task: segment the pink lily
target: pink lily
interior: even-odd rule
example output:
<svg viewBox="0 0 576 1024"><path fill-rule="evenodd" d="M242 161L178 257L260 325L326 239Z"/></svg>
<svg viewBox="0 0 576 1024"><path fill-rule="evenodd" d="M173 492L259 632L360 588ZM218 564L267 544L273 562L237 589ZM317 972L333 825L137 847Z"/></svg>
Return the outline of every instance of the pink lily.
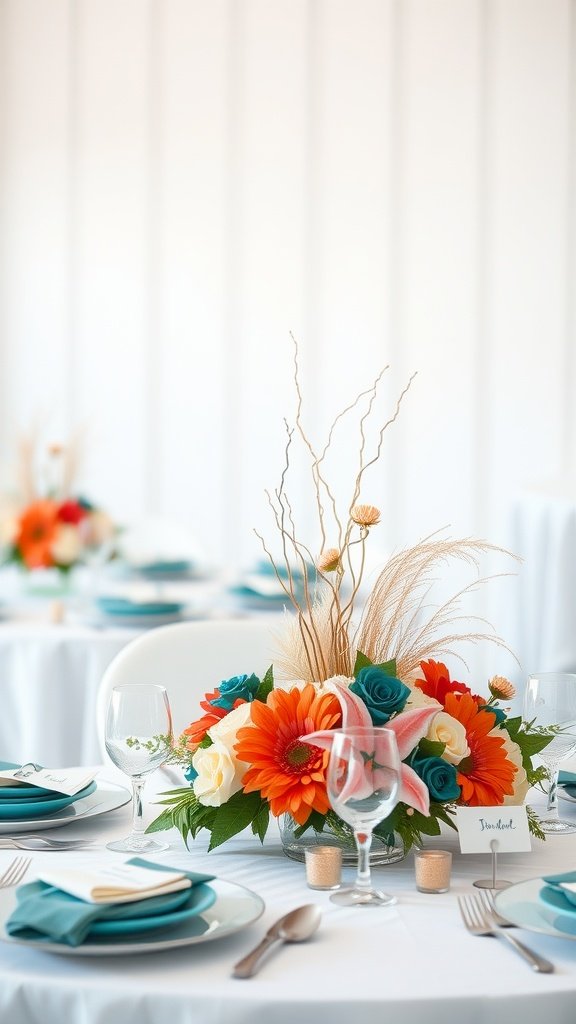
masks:
<svg viewBox="0 0 576 1024"><path fill-rule="evenodd" d="M410 766L403 762L427 731L432 718L438 713L438 706L409 709L386 722L385 728L390 729L395 733L401 761L399 802L403 802L417 810L425 816L429 815L429 792L424 783ZM340 682L329 680L326 686L339 698L342 709L342 727L353 726L371 727L372 723L369 713L361 699ZM305 741L327 750L331 749L333 734L328 730L323 730L300 737Z"/></svg>

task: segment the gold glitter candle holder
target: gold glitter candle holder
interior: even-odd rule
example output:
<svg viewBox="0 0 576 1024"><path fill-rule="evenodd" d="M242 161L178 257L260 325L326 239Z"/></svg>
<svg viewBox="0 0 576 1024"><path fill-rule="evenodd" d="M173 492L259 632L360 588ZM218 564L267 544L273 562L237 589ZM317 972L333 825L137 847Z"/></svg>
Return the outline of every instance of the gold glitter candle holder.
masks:
<svg viewBox="0 0 576 1024"><path fill-rule="evenodd" d="M339 888L341 880L342 851L339 847L331 846L316 846L305 850L306 877L308 886L313 889L330 890Z"/></svg>
<svg viewBox="0 0 576 1024"><path fill-rule="evenodd" d="M415 852L415 864L416 886L417 890L424 893L440 893L447 892L450 887L450 882L452 855L449 851L433 850L420 850Z"/></svg>

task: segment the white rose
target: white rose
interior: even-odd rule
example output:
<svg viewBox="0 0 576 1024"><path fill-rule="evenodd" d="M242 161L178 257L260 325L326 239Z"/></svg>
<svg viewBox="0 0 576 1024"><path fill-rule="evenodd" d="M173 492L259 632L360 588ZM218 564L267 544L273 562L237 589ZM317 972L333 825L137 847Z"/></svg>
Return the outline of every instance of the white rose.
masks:
<svg viewBox="0 0 576 1024"><path fill-rule="evenodd" d="M492 736L497 736L504 740L505 749L507 757L517 768L513 782L514 786L514 790L513 794L504 798L503 805L520 805L524 803L529 787L527 776L522 763L522 756L520 748L510 737L508 732L504 729L496 728L487 735Z"/></svg>
<svg viewBox="0 0 576 1024"><path fill-rule="evenodd" d="M63 524L60 527L51 548L52 557L57 564L65 566L71 565L79 559L82 548L80 536L76 527L71 525Z"/></svg>
<svg viewBox="0 0 576 1024"><path fill-rule="evenodd" d="M234 759L236 758L234 746L237 740L237 734L239 729L249 724L250 720L251 705L249 702L245 702L232 710L208 730L209 737L216 742L217 740L226 747Z"/></svg>
<svg viewBox="0 0 576 1024"><path fill-rule="evenodd" d="M198 774L193 783L193 790L199 801L204 805L217 807L222 805L236 792L241 788L234 761L225 745L217 741L207 748L199 748L195 753L192 759L192 764Z"/></svg>
<svg viewBox="0 0 576 1024"><path fill-rule="evenodd" d="M448 762L455 765L459 764L470 752L466 737L466 730L462 724L444 711L440 711L433 719L425 737L430 740L444 743L446 747L441 757Z"/></svg>
<svg viewBox="0 0 576 1024"><path fill-rule="evenodd" d="M193 790L201 803L208 806L219 806L224 803L235 793L241 789L241 781L248 765L237 758L234 748L237 738L238 730L250 722L250 703L247 702L230 711L227 715L208 730L208 735L214 741L210 747L197 749L192 759L192 764L198 775L193 784Z"/></svg>

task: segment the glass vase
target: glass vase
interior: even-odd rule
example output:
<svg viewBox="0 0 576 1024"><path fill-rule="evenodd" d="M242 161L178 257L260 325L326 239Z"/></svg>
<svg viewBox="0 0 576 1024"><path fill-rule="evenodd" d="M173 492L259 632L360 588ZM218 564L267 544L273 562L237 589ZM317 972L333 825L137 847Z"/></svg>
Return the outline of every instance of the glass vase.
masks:
<svg viewBox="0 0 576 1024"><path fill-rule="evenodd" d="M343 864L357 865L357 851L352 829L335 815L325 823L323 830L320 832L311 827L302 832L300 828L290 814L284 814L278 821L283 852L292 859L300 861L305 860L305 850L318 846L339 846L342 850ZM374 834L370 854L370 865L384 865L396 863L405 857L405 851L402 843L398 836L394 836L392 845Z"/></svg>

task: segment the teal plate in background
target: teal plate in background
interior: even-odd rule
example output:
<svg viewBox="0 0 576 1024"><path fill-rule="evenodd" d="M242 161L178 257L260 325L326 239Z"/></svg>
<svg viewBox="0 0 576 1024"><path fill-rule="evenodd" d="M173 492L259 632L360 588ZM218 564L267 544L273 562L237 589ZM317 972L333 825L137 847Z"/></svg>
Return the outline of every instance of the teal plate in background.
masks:
<svg viewBox="0 0 576 1024"><path fill-rule="evenodd" d="M45 816L56 812L83 798L95 792L97 782L93 781L86 787L73 796L59 796L52 799L39 800L35 799L17 801L12 800L0 805L0 821L7 821Z"/></svg>
<svg viewBox="0 0 576 1024"><path fill-rule="evenodd" d="M184 609L185 605L181 602L156 601L152 602L135 602L127 599L117 598L99 597L96 602L101 611L108 615L121 616L136 616L178 614Z"/></svg>

